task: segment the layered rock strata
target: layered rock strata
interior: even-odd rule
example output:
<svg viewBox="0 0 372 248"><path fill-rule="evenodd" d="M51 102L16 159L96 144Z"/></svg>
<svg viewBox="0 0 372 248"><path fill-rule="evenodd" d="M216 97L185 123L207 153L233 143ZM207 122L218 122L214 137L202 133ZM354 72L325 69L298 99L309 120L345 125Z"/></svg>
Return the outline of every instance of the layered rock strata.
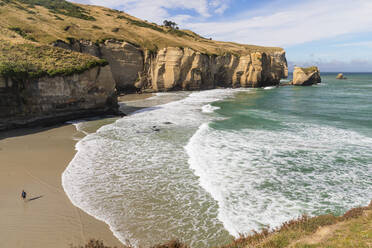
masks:
<svg viewBox="0 0 372 248"><path fill-rule="evenodd" d="M17 81L7 78L0 77L0 130L17 127L52 124L74 119L102 114L109 114L117 112L117 101L115 85L110 66L96 67L79 74L68 76L46 77Z"/></svg>
<svg viewBox="0 0 372 248"><path fill-rule="evenodd" d="M293 76L293 80L292 84L294 85L301 86L309 86L315 84L321 83L320 71L319 71L318 67L314 66L306 68L298 67L294 68Z"/></svg>
<svg viewBox="0 0 372 248"><path fill-rule="evenodd" d="M99 44L88 41L80 40L71 40L70 44L58 40L54 45L83 53L87 53L107 60L112 68L113 77L116 83L116 88L121 92L135 91L135 90L159 92L160 91L183 90L192 90L211 89L217 87L261 87L265 86L278 85L281 78L286 78L288 74L287 62L285 56L285 52L281 51L269 53L257 52L242 56L238 56L230 54L222 55L209 55L197 52L189 48L170 47L161 49L155 52L144 50L129 43L113 40L108 40Z"/></svg>

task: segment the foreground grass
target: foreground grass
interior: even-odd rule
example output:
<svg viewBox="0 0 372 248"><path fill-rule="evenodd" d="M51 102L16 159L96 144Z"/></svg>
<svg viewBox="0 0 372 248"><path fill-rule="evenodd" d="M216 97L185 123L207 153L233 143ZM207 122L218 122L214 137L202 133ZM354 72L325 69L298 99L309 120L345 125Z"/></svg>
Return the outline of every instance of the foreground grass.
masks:
<svg viewBox="0 0 372 248"><path fill-rule="evenodd" d="M260 232L256 232L251 235L246 236L242 236L231 243L217 248L372 248L372 200L368 207L363 207L355 208L347 212L342 216L337 217L333 215L323 215L315 217L302 216L301 218L284 223L280 228L273 230L269 230L265 229ZM176 240L164 244L151 247L152 248L187 248L189 247L185 244ZM102 241L92 240L85 246L71 247L74 248L111 248L104 245ZM132 248L131 245L125 248Z"/></svg>
<svg viewBox="0 0 372 248"><path fill-rule="evenodd" d="M302 216L301 218L284 223L281 227L273 231L263 230L262 232L239 238L232 243L222 248L239 248L243 247L250 248L285 248L289 247L304 248L309 248L322 247L326 248L337 247L341 248L358 247L371 247L372 243L372 228L371 224L372 216L372 200L368 207L361 207L350 210L342 216L337 217L331 214L314 217ZM359 230L364 230L366 233L360 233ZM358 244L357 246L349 244Z"/></svg>
<svg viewBox="0 0 372 248"><path fill-rule="evenodd" d="M92 56L58 48L45 45L39 45L32 43L13 43L6 41L0 41L0 74L1 76L20 80L45 76L70 75L75 73L79 73L99 65L106 65L107 62Z"/></svg>

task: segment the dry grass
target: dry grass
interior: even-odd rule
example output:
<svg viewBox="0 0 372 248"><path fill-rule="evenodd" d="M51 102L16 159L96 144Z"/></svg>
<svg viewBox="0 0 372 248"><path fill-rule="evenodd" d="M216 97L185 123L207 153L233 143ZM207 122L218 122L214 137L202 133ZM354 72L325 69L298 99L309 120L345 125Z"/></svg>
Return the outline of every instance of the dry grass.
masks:
<svg viewBox="0 0 372 248"><path fill-rule="evenodd" d="M67 41L67 38L84 39L95 41L110 38L127 41L147 49L154 50L161 48L170 46L177 47L190 47L197 51L208 54L221 54L230 53L242 55L257 51L271 52L283 50L281 48L269 47L264 47L224 42L218 42L206 39L188 30L174 30L156 24L141 20L121 12L102 7L73 4L74 8L69 5L72 10L65 13L60 10L58 6L63 6L65 1L58 0L59 4L57 7L53 7L52 0L32 0L33 5L26 4L27 0L11 0L11 5L8 0L0 0L0 29L8 29L12 27L16 27L25 31L28 35L42 44L50 44L58 39ZM93 18L87 18L79 18L79 13ZM71 26L68 30L64 30L67 26ZM36 4L42 2L43 6Z"/></svg>

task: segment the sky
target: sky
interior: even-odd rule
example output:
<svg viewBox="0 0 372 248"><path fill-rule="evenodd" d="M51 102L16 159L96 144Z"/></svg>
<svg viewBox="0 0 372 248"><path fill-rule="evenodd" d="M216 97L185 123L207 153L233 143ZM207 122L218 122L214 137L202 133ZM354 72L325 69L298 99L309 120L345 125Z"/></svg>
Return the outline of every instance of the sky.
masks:
<svg viewBox="0 0 372 248"><path fill-rule="evenodd" d="M174 21L183 29L189 29L205 37L225 41L231 41L241 43L268 46L279 46L284 48L290 69L295 65L300 66L317 65L324 72L372 72L372 0L71 0L75 2L104 6L121 10L139 18L160 24L166 19Z"/></svg>

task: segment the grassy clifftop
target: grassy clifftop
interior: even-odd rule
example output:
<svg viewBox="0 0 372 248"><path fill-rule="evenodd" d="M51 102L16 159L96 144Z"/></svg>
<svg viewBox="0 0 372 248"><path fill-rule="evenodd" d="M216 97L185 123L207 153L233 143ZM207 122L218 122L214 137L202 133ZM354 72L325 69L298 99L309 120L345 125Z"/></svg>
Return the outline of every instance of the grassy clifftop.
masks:
<svg viewBox="0 0 372 248"><path fill-rule="evenodd" d="M13 31L13 36L21 38L42 44L50 44L56 40L83 39L94 41L110 38L127 41L145 48L153 50L169 46L178 47L189 47L197 51L209 54L222 54L226 53L245 54L257 51L264 51L268 52L281 51L281 48L256 46L214 41L204 38L188 30L179 30L169 28L138 19L123 12L102 7L86 5L80 5L71 3L64 0L0 0L0 29Z"/></svg>
<svg viewBox="0 0 372 248"><path fill-rule="evenodd" d="M279 228L273 231L263 230L262 232L253 234L248 236L243 236L226 245L218 248L352 248L368 248L372 247L372 200L368 207L362 207L351 209L342 216L337 217L333 215L323 215L311 218L306 216L285 223ZM187 244L177 241L172 241L167 243L150 247L153 248L188 248ZM92 240L86 245L73 248L109 248L100 241Z"/></svg>
<svg viewBox="0 0 372 248"><path fill-rule="evenodd" d="M7 78L11 78L14 80L22 80L32 78L38 78L44 76L70 75L74 73L78 73L99 65L106 65L107 62L92 56L45 45L40 45L32 43L13 43L9 41L4 41L0 40L0 75Z"/></svg>

